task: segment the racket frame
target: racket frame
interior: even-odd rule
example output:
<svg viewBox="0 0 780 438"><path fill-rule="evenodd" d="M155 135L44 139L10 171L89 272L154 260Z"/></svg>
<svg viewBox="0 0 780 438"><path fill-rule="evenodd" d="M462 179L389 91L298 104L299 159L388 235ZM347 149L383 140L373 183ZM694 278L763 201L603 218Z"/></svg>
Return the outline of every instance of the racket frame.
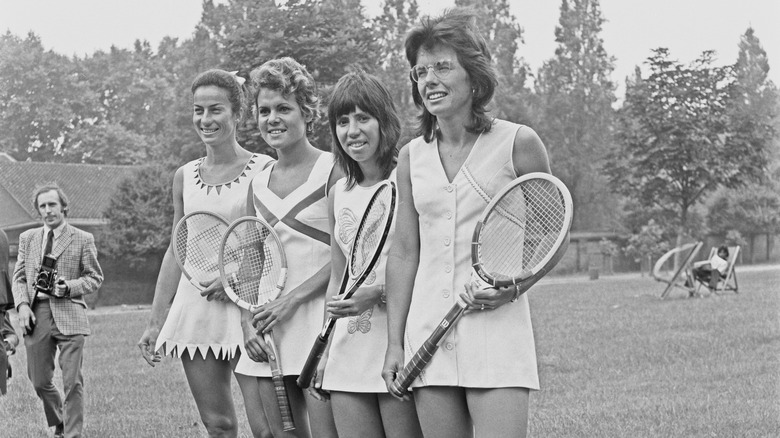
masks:
<svg viewBox="0 0 780 438"><path fill-rule="evenodd" d="M478 220L474 231L471 246L472 265L475 273L484 281L495 288L511 286L522 286L534 278L543 276L556 265L565 252L568 246L568 231L571 227L573 206L571 194L562 181L550 174L541 172L533 172L524 175L514 180L501 189L492 199ZM556 236L555 242L551 246L557 249L549 253L535 266L510 279L498 279L486 270L480 261L480 251L482 232L485 223L490 215L494 213L495 206L510 192L530 179L543 180L547 181L555 186L562 197L564 212L562 227L565 231Z"/></svg>
<svg viewBox="0 0 780 438"><path fill-rule="evenodd" d="M503 188L493 197L476 224L471 246L472 266L476 274L483 280L496 288L513 285L527 288L534 284L551 270L558 262L566 251L572 218L573 202L569 191L559 179L549 174L540 172L532 172L524 175L512 181ZM494 208L506 194L520 184L531 179L543 179L554 184L562 198L564 210L564 219L562 229L555 241L554 245L555 250L551 251L534 267L509 280L498 280L484 270L479 262L479 238L486 219L491 213ZM459 299L455 303L433 332L423 343L412 358L398 374L391 386L391 391L397 395L403 395L428 364L439 347L442 340L463 315L468 306Z"/></svg>
<svg viewBox="0 0 780 438"><path fill-rule="evenodd" d="M365 209L357 230L356 237L352 243L340 286L338 296L340 301L351 298L363 283L373 269L380 257L390 231L394 219L397 200L397 189L394 181L384 180L377 188L369 201L368 206L378 197L382 189L389 186L390 194L390 204L386 214L379 243L364 269L356 275L351 275L352 269L350 269L355 251L360 249L356 247L358 242L357 236L362 228L368 222L369 208ZM329 315L320 333L315 340L297 382L300 388L309 388L317 367L329 344L329 339L336 324L337 319ZM350 281L353 282L347 287Z"/></svg>
<svg viewBox="0 0 780 438"><path fill-rule="evenodd" d="M181 271L190 283L200 291L207 289L197 281L193 279L192 275L188 272L182 259L184 259L179 248L181 246L186 246L187 241L184 242L184 245L179 245L178 238L180 229L185 226L187 222L192 216L201 215L212 217L218 223L222 223L226 230L228 227L228 221L222 216L216 213L205 211L194 211L183 216L177 223L173 231L171 241L171 245L173 249L174 258ZM219 247L215 249L215 253L219 253L220 249ZM216 272L217 275L214 279L219 279L219 272ZM214 266L219 266L219 261L218 263Z"/></svg>
<svg viewBox="0 0 780 438"><path fill-rule="evenodd" d="M219 251L219 268L220 278L227 295L235 304L244 309L251 312L278 297L285 287L287 275L287 259L280 239L273 227L260 217L248 216L237 219L230 224L223 236ZM240 298L233 288L235 283L241 280L234 275L229 276L225 271L225 250L230 236L234 229L246 222L253 222L258 223L270 233L265 239L272 238L279 248L281 267L275 288L276 292L273 298L262 304L252 304ZM273 360L269 355L268 359L277 400L281 416L284 431L292 431L296 428L285 384L277 347L272 330L263 334L263 339L273 353Z"/></svg>

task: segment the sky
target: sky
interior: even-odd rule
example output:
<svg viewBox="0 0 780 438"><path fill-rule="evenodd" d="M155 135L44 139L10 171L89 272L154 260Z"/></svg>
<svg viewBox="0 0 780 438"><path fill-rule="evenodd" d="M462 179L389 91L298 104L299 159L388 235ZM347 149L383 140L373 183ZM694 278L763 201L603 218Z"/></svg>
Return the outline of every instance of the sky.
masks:
<svg viewBox="0 0 780 438"><path fill-rule="evenodd" d="M616 58L615 69L612 79L622 88L625 79L651 55L651 48L668 47L673 58L685 63L691 62L706 50L716 50L719 64L731 64L736 60L740 37L751 25L767 53L771 69L769 76L776 85L780 83L780 0L601 0L602 15L607 21L603 27L602 36L607 53ZM0 0L0 30L24 37L30 30L40 37L45 48L67 55L85 56L97 50L107 50L113 45L122 48L132 48L135 39L148 40L154 48L165 35L185 39L190 37L201 16L201 0ZM555 54L554 28L558 24L560 0L509 0L511 12L524 29L524 43L519 51L534 71ZM443 9L454 6L454 0L418 0L422 14L438 15ZM375 16L380 12L382 0L362 0L368 16Z"/></svg>

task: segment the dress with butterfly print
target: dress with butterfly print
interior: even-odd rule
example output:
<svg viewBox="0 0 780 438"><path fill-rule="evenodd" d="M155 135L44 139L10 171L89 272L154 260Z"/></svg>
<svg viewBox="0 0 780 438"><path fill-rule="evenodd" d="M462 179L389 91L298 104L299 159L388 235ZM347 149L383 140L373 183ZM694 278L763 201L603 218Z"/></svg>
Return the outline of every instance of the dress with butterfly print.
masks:
<svg viewBox="0 0 780 438"><path fill-rule="evenodd" d="M376 305L357 316L339 319L334 330L323 380L323 389L350 392L382 393L387 392L381 373L387 342L387 313L384 305ZM376 187L363 187L356 185L350 190L346 190L346 179L342 179L334 185L335 239L343 253L347 257L354 239L357 226ZM392 227L379 260L364 282L364 286L384 285L385 281L385 269L389 247L391 246L394 227ZM395 181L395 171L389 179Z"/></svg>

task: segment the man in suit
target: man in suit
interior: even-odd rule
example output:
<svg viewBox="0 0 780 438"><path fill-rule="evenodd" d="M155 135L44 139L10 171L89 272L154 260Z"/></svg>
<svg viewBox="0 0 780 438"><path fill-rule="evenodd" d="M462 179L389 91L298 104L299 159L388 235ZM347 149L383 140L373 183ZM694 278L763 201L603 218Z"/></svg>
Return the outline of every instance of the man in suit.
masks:
<svg viewBox="0 0 780 438"><path fill-rule="evenodd" d="M6 384L7 378L11 377L11 367L8 359L8 355L13 354L19 341L7 310L14 308L13 296L11 290L10 278L8 273L9 257L9 245L7 236L3 230L0 230L0 345L0 378L0 395L5 395L7 389Z"/></svg>
<svg viewBox="0 0 780 438"><path fill-rule="evenodd" d="M34 193L33 202L43 221L44 226L26 231L20 235L17 262L14 270L12 287L20 325L25 333L25 346L27 354L28 375L38 396L42 400L48 425L55 428L55 437L81 437L83 425L83 378L81 370L85 337L90 334L84 296L97 290L103 281L103 275L98 260L93 235L67 224L68 199L56 183L37 188ZM47 284L38 280L45 254L56 260L56 276L51 288L40 287ZM54 384L55 354L58 349L64 389L64 401Z"/></svg>

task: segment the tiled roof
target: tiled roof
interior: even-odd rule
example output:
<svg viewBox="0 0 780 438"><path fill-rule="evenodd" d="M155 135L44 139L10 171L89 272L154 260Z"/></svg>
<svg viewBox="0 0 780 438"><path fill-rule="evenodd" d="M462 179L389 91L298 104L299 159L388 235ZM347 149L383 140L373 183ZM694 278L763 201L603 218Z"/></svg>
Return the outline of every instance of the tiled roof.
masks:
<svg viewBox="0 0 780 438"><path fill-rule="evenodd" d="M108 205L114 190L121 181L132 174L138 167L134 166L100 165L30 162L7 162L0 160L0 190L5 189L24 210L29 212L31 220L38 220L38 215L32 206L31 198L34 188L39 185L55 182L64 190L70 201L68 217L83 219L103 219L103 211Z"/></svg>

